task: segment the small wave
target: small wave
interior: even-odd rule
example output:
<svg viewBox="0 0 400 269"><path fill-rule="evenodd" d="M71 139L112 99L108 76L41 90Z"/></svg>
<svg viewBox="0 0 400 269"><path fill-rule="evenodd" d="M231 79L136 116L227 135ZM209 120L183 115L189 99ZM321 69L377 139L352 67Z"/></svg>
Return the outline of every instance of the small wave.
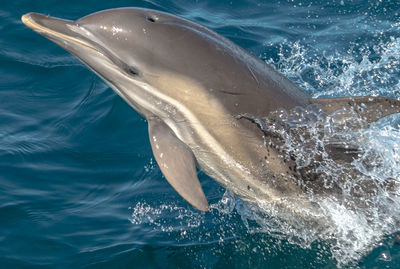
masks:
<svg viewBox="0 0 400 269"><path fill-rule="evenodd" d="M68 54L63 55L59 56L52 56L45 53L38 55L28 55L31 53L25 51L21 52L14 51L7 48L2 48L0 51L0 55L6 59L13 61L30 65L37 66L50 69L53 68L71 66L84 66L80 62Z"/></svg>

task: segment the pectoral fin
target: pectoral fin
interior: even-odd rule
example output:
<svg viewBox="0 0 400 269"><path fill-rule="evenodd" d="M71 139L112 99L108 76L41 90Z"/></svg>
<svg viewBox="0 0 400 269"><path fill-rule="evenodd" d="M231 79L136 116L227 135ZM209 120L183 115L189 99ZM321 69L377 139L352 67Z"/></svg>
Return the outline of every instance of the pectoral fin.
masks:
<svg viewBox="0 0 400 269"><path fill-rule="evenodd" d="M194 155L188 146L178 139L169 127L159 119L152 119L148 121L149 125L149 136L154 156L163 174L172 187L189 203L196 208L202 211L208 211L208 203L201 186L197 175Z"/></svg>
<svg viewBox="0 0 400 269"><path fill-rule="evenodd" d="M338 98L324 98L310 99L311 103L323 105L322 106L323 111L329 114L331 114L343 108L344 108L348 111L353 111L357 114L363 118L369 123L374 122L380 118L396 113L400 113L400 101L395 99L388 98L382 97L342 97Z"/></svg>

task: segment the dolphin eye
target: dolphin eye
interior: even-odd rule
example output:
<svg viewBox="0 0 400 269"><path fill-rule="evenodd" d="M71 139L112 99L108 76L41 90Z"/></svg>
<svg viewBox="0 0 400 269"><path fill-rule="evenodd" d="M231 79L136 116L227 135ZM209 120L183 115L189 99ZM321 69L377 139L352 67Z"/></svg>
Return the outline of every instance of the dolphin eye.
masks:
<svg viewBox="0 0 400 269"><path fill-rule="evenodd" d="M137 69L133 67L127 67L126 70L127 73L132 76L138 76L139 74L139 73Z"/></svg>

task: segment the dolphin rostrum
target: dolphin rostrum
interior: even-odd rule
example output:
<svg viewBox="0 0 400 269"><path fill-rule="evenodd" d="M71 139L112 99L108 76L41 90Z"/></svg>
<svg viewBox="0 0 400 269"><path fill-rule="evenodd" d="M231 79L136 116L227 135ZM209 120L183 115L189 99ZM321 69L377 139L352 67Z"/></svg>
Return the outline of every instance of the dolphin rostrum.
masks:
<svg viewBox="0 0 400 269"><path fill-rule="evenodd" d="M192 205L202 211L207 211L209 207L196 173L196 166L245 201L275 203L291 200L301 206L310 206L302 194L298 179L304 176L281 153L273 143L265 143L268 134L246 115L251 115L254 119L266 117L273 111L318 104L324 113L332 113L340 109L357 113L370 122L387 115L399 112L400 104L398 100L379 97L350 97L313 99L294 84L271 67L248 53L227 39L200 25L170 14L148 9L136 8L121 8L98 12L74 21L65 20L34 13L23 15L22 20L25 25L59 45L77 57L104 80L109 86L148 121L149 138L155 158L165 178L182 197Z"/></svg>

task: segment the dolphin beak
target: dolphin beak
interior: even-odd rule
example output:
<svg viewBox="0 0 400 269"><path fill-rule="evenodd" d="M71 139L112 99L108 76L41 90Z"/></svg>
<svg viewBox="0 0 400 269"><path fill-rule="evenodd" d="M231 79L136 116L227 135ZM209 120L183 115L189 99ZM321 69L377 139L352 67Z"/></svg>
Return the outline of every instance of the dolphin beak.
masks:
<svg viewBox="0 0 400 269"><path fill-rule="evenodd" d="M27 26L32 29L39 32L42 31L52 33L60 32L64 32L67 30L66 27L67 24L72 24L73 22L68 20L60 19L36 13L27 13L21 17L22 22Z"/></svg>
<svg viewBox="0 0 400 269"><path fill-rule="evenodd" d="M93 46L86 41L85 42L84 38L75 30L80 27L76 25L73 21L56 18L36 13L28 13L21 17L22 22L28 27L56 43L62 47L68 50L68 43L89 48L97 51Z"/></svg>

